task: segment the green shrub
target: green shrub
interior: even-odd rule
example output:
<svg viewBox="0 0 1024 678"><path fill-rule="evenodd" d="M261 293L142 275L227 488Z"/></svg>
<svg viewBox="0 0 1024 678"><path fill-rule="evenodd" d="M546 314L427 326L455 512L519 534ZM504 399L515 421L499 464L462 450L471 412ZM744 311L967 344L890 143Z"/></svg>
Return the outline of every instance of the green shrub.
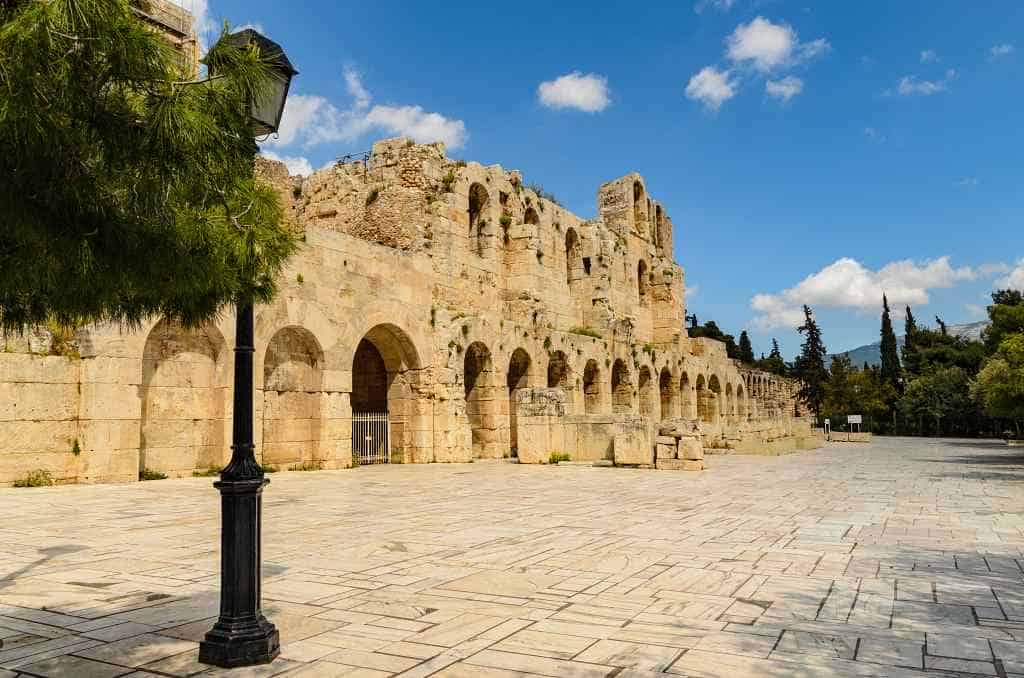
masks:
<svg viewBox="0 0 1024 678"><path fill-rule="evenodd" d="M261 465L261 468L264 473L275 473L279 471L278 467L271 465Z"/></svg>
<svg viewBox="0 0 1024 678"><path fill-rule="evenodd" d="M194 477L209 477L218 476L220 473L220 469L212 466L208 468L201 470L193 470L192 475Z"/></svg>
<svg viewBox="0 0 1024 678"><path fill-rule="evenodd" d="M380 194L380 190L377 188L373 188L367 196L364 204L368 207L374 203L378 198Z"/></svg>
<svg viewBox="0 0 1024 678"><path fill-rule="evenodd" d="M569 329L569 333L586 336L594 338L601 338L601 334L596 330L592 328L583 326L574 326Z"/></svg>
<svg viewBox="0 0 1024 678"><path fill-rule="evenodd" d="M322 470L322 463L319 461L312 460L314 461L307 461L296 464L289 467L289 471L317 471Z"/></svg>
<svg viewBox="0 0 1024 678"><path fill-rule="evenodd" d="M44 469L37 469L28 472L24 478L16 479L12 485L17 488L52 486L54 482L53 478L50 472Z"/></svg>
<svg viewBox="0 0 1024 678"><path fill-rule="evenodd" d="M161 472L146 468L139 472L139 481L163 480L169 476Z"/></svg>
<svg viewBox="0 0 1024 678"><path fill-rule="evenodd" d="M561 452L551 452L549 459L549 463L554 464L561 462L566 462L571 460L571 456L567 453Z"/></svg>
<svg viewBox="0 0 1024 678"><path fill-rule="evenodd" d="M442 192L446 193L450 193L457 178L455 172L450 170L441 180L441 186Z"/></svg>
<svg viewBox="0 0 1024 678"><path fill-rule="evenodd" d="M76 438L73 442L72 449L71 451L73 455L78 456L81 454L81 448L79 440Z"/></svg>
<svg viewBox="0 0 1024 678"><path fill-rule="evenodd" d="M503 214L500 218L500 225L504 228L509 228L512 224L512 219L511 215L507 214Z"/></svg>

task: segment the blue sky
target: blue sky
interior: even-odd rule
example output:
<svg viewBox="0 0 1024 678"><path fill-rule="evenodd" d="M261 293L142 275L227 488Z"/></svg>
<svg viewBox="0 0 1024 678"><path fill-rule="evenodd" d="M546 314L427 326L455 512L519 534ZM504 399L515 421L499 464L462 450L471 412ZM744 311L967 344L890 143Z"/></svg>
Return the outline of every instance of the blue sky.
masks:
<svg viewBox="0 0 1024 678"><path fill-rule="evenodd" d="M515 3L337 2L274 3L255 0L179 0L206 20L255 25L282 44L299 70L288 112L288 129L263 149L300 167L318 168L339 155L368 149L375 138L400 135L448 139L450 155L522 170L580 216L593 216L599 183L638 170L674 221L676 258L686 268L690 311L736 334L748 328L759 353L777 336L787 357L797 352L800 338L793 330L794 311L805 301L814 307L830 350L841 350L877 340L881 289L897 304L911 303L919 319L940 315L949 323L981 319L988 291L1000 283L1024 287L1024 86L1024 4L1014 1L795 2L762 0L701 0L667 3L519 2Z"/></svg>

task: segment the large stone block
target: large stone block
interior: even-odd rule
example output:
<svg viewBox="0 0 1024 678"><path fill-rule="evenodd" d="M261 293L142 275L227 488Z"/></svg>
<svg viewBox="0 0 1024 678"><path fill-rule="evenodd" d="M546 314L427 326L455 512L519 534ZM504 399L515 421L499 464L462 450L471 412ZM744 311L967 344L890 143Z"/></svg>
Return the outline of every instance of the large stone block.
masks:
<svg viewBox="0 0 1024 678"><path fill-rule="evenodd" d="M615 427L614 444L614 461L616 465L651 465L655 461L647 423L642 419L617 423Z"/></svg>

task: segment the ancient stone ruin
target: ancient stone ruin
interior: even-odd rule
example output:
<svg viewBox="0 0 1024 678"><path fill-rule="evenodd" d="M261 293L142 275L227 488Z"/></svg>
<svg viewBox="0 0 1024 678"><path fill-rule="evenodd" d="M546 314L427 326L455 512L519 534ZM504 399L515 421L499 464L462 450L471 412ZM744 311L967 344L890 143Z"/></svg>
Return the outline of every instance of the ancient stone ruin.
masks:
<svg viewBox="0 0 1024 678"><path fill-rule="evenodd" d="M603 184L597 191L598 219L582 220L538 189L528 188L519 172L449 159L442 145L392 139L376 143L366 159L339 164L306 177L289 176L283 165L261 161L257 171L282 194L289 223L305 240L287 269L277 301L256 311L256 455L266 466L340 468L369 463L423 463L515 458L522 464L570 460L701 470L705 451L779 453L815 443L791 382L727 359L723 343L686 336L684 271L673 259L674 222L636 173ZM135 333L110 326L83 327L70 337L41 328L5 340L0 362L0 484L9 484L33 469L45 469L62 482L131 481L145 468L176 477L221 466L229 456L233 319L229 315L195 332L155 318Z"/></svg>

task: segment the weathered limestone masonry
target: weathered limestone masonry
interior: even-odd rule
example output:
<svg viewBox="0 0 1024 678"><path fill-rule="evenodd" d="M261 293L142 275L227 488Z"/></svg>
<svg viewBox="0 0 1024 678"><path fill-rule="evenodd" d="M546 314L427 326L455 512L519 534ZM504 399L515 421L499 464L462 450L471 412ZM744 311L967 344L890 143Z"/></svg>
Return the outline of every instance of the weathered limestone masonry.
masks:
<svg viewBox="0 0 1024 678"><path fill-rule="evenodd" d="M258 171L282 193L291 226L304 233L304 245L288 266L277 302L256 310L257 446L263 463L284 469L300 463L338 469L353 465L353 447L380 453L395 463L457 462L518 456L520 463L546 463L554 452L578 461L607 460L623 465L657 465L668 468L702 469L704 449L776 453L814 442L794 396L794 384L727 359L723 343L686 336L683 269L673 261L673 224L663 206L649 196L643 178L634 173L602 185L597 193L599 218L585 221L525 185L519 172L447 159L443 146L393 139L376 143L368 160L325 169L305 178L288 176L282 164L261 162ZM43 467L63 482L132 481L143 468L178 476L224 464L230 452L232 317L226 316L200 331L188 331L155 319L136 332L94 325L65 338L43 329L5 340L0 356L0 485ZM387 440L373 420L387 414Z"/></svg>

